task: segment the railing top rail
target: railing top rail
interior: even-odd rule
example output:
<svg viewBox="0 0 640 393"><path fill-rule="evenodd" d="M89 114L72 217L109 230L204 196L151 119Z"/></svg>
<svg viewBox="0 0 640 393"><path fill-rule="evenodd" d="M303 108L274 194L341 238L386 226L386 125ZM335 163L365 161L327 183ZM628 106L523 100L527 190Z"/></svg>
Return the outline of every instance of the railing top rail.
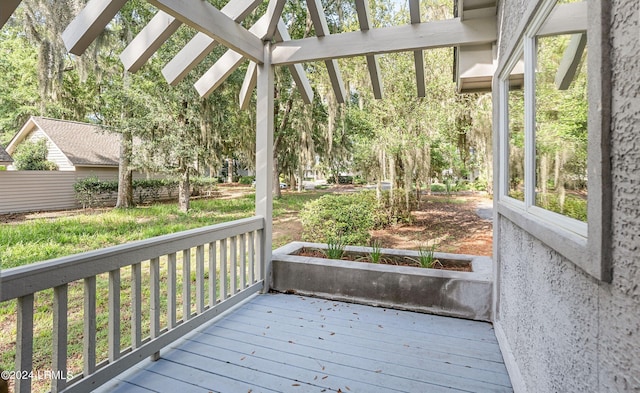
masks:
<svg viewBox="0 0 640 393"><path fill-rule="evenodd" d="M264 217L256 216L229 222L180 232L105 248L4 270L0 272L1 287L0 302L9 300L110 271L142 261L176 252L193 247L264 228Z"/></svg>

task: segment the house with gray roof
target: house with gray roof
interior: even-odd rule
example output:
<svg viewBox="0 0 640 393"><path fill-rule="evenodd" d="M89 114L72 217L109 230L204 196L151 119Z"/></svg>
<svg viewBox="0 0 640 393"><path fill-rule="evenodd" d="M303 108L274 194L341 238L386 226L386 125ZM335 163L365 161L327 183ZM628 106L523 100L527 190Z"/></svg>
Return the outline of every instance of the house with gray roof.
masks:
<svg viewBox="0 0 640 393"><path fill-rule="evenodd" d="M6 151L3 146L0 145L0 166L7 166L12 164L13 160L11 157Z"/></svg>
<svg viewBox="0 0 640 393"><path fill-rule="evenodd" d="M47 140L48 152L47 159L55 163L60 171L115 172L117 175L119 156L119 135L108 131L98 125L73 121L55 119L43 117L32 116L10 142L6 149L9 154L13 154L21 143L25 141L36 141L42 139ZM10 165L9 169L13 169Z"/></svg>

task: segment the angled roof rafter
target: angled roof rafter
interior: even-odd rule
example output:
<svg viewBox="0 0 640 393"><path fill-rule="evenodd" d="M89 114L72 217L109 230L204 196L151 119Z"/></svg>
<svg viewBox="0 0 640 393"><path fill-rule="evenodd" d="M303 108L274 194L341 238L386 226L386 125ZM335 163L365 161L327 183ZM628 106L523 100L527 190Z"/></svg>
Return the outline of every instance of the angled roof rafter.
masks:
<svg viewBox="0 0 640 393"><path fill-rule="evenodd" d="M307 6L317 37L328 37L330 33L326 19L320 0L307 0ZM338 103L344 103L346 95L343 81L337 60L333 59L325 59L325 63L334 92Z"/></svg>
<svg viewBox="0 0 640 393"><path fill-rule="evenodd" d="M131 72L135 72L139 70L158 49L182 24L180 21L160 10L152 19L129 44L120 55L121 61L126 69Z"/></svg>
<svg viewBox="0 0 640 393"><path fill-rule="evenodd" d="M414 60L416 75L417 93L418 97L426 97L425 81L424 62L424 58L422 49L414 51ZM417 24L421 23L420 8L419 0L409 0L410 16L411 24Z"/></svg>
<svg viewBox="0 0 640 393"><path fill-rule="evenodd" d="M170 85L175 86L192 70L217 46L217 42L209 36L199 31L162 69L162 74ZM258 5L262 3L262 0L230 0L220 11L225 14L237 22L244 20Z"/></svg>
<svg viewBox="0 0 640 393"><path fill-rule="evenodd" d="M187 2L176 0L148 0L148 2L186 24L208 35L222 44L240 53L250 59L258 63L263 63L264 54L262 41L256 36L240 25L209 3L204 1Z"/></svg>
<svg viewBox="0 0 640 393"><path fill-rule="evenodd" d="M286 0L269 0L267 10L265 14L269 22L265 33L263 39L265 40L269 40L273 39L274 35L276 34L278 22L281 20L281 16Z"/></svg>
<svg viewBox="0 0 640 393"><path fill-rule="evenodd" d="M228 50L195 84L196 89L201 96L205 97L210 94L225 81L232 72L236 70L245 59L242 55L232 50ZM289 69L305 103L311 103L313 98L313 92L305 72L300 64L289 65ZM266 33L270 20L266 14L253 25L249 31L257 35L262 36ZM283 21L280 19L277 26L275 37L278 41L286 41L291 39ZM252 92L248 90L243 94L248 95ZM241 101L241 103L248 98L244 97ZM249 73L244 77L252 77ZM247 84L247 89L252 85Z"/></svg>
<svg viewBox="0 0 640 393"><path fill-rule="evenodd" d="M377 55L367 55L366 59L375 99L382 99L383 95L383 88L381 80L380 69ZM370 29L370 15L369 0L355 0L357 14L361 31L365 31Z"/></svg>
<svg viewBox="0 0 640 393"><path fill-rule="evenodd" d="M72 21L67 27L62 34L62 38L68 51L73 54L78 55L82 55L86 49L97 37L123 6L127 0L90 0L76 17Z"/></svg>

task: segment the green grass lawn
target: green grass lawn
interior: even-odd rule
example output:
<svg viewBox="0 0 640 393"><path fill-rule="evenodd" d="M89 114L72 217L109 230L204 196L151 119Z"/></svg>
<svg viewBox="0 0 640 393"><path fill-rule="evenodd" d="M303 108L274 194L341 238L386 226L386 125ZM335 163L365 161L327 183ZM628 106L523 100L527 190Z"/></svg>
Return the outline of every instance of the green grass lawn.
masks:
<svg viewBox="0 0 640 393"><path fill-rule="evenodd" d="M233 199L203 199L192 201L189 213L179 213L176 203L160 204L130 209L115 209L97 214L82 214L54 219L41 219L0 226L0 268L5 269L86 251L186 230L249 217L255 215L254 194ZM293 193L283 194L282 198L274 201L274 217L300 211L306 201L320 197L321 193L310 192L301 194Z"/></svg>

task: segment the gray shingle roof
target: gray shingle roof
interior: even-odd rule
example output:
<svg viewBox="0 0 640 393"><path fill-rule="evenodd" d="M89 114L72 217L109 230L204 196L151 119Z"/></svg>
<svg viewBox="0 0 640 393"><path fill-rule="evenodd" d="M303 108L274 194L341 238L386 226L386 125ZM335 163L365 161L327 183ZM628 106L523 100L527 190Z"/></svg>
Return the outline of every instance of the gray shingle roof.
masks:
<svg viewBox="0 0 640 393"><path fill-rule="evenodd" d="M33 117L34 121L62 151L75 166L118 166L119 156L119 135L107 131L97 125L72 121L53 119L42 117Z"/></svg>
<svg viewBox="0 0 640 393"><path fill-rule="evenodd" d="M3 146L0 145L0 165L12 163L14 161L6 151Z"/></svg>

